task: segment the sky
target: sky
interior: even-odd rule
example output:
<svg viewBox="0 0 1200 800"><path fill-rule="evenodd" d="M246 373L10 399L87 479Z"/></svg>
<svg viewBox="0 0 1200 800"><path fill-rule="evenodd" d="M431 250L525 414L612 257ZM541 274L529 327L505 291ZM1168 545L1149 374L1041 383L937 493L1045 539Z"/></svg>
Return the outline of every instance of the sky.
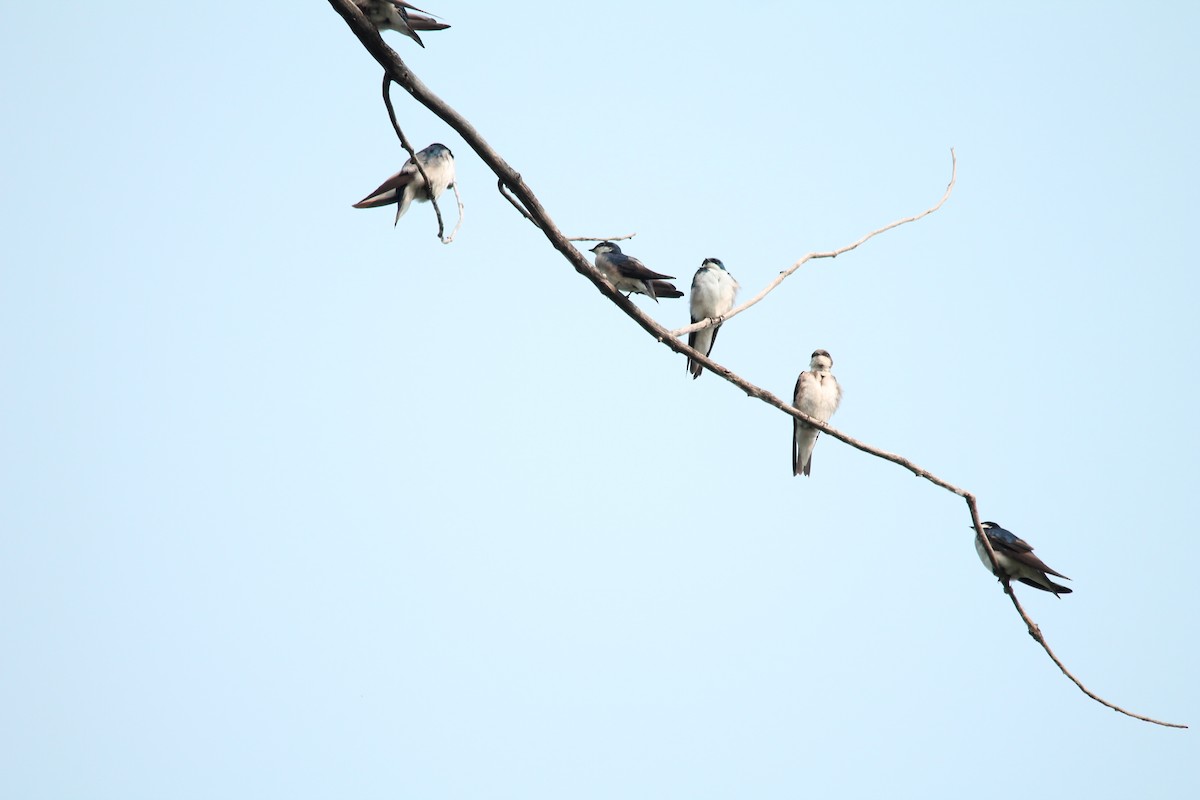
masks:
<svg viewBox="0 0 1200 800"><path fill-rule="evenodd" d="M397 113L414 144L444 143L454 151L466 217L454 243L439 244L432 208L418 204L393 228L391 210L350 208L404 162L379 98L380 70L326 1L298 3L57 3L8 3L0 12L3 257L0 267L0 796L27 798L789 798L799 796L937 798L1193 796L1200 788L1195 734L1132 721L1088 700L1045 658L975 554L963 500L896 467L822 436L809 479L790 475L790 419L708 373L699 378L599 294L495 191L496 179L457 134L398 90ZM623 248L685 287L705 257L721 258L749 298L805 253L835 248L938 201L958 155L957 187L943 209L835 259L812 261L719 334L713 358L782 397L818 347L830 351L845 396L832 424L978 495L981 514L1026 538L1075 590L1063 597L1016 588L1058 655L1090 689L1138 714L1200 724L1195 537L1189 527L1197 477L1196 281L1198 9L1177 4L1029 3L648 4L446 3L429 8L453 25L419 47L393 32L384 39L519 172L568 236L634 236ZM686 300L636 301L669 328L687 324Z"/></svg>

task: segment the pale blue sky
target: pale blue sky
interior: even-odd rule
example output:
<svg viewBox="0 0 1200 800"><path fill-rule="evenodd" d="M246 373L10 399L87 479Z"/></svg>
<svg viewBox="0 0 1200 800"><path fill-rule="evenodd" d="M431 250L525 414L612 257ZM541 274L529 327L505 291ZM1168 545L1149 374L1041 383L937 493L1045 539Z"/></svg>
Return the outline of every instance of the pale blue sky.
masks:
<svg viewBox="0 0 1200 800"><path fill-rule="evenodd" d="M393 229L391 211L350 208L403 162L378 96L380 71L324 0L301 3L9 3L0 13L0 77L5 97L0 302L0 796L16 798L466 798L1125 797L1190 796L1200 790L1195 735L1132 722L1086 699L1044 658L974 554L964 503L903 471L822 437L807 481L789 475L790 421L709 374L697 380L577 275L495 191L495 179L452 131L398 92L397 109L413 142L452 147L468 212L457 242L438 244L431 208L418 205ZM704 257L721 257L749 296L807 251L834 248L940 197L956 147L960 182L944 210L832 261L813 262L719 336L714 358L782 396L818 346L831 352L846 395L833 424L979 494L982 512L1030 540L1045 560L1074 579L1068 598L1017 589L1061 657L1096 692L1143 714L1200 725L1195 577L1196 415L1197 9L1173 4L767 3L736 8L717 4L430 3L454 28L426 36L428 50L388 33L411 67L513 163L569 235L639 233L625 249L685 285ZM669 327L687 322L685 301L649 309Z"/></svg>

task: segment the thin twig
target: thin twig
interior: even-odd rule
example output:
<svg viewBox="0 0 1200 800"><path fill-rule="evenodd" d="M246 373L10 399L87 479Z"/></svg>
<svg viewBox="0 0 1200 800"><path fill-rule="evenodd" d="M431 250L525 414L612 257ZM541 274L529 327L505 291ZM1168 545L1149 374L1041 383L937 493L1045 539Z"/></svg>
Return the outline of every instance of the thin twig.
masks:
<svg viewBox="0 0 1200 800"><path fill-rule="evenodd" d="M638 234L635 232L630 234L622 236L594 237L566 237L567 241L576 242L586 242L617 241L630 240Z"/></svg>
<svg viewBox="0 0 1200 800"><path fill-rule="evenodd" d="M832 251L808 253L783 271L758 294L725 314L722 323L757 304L808 261L823 258L834 258L853 249L880 234L905 224L919 220L939 210L950 196L955 185L957 164L955 151L951 147L952 169L951 178L941 199L934 205L920 213L894 221L867 234L850 244ZM717 322L709 317L700 321L672 331L671 335L677 337L691 333L713 325Z"/></svg>
<svg viewBox="0 0 1200 800"><path fill-rule="evenodd" d="M458 219L454 228L449 236L441 239L443 244L447 244L451 243L461 227L464 216L464 208L459 191L457 187L457 179L451 186L454 192L457 204L458 214Z"/></svg>
<svg viewBox="0 0 1200 800"><path fill-rule="evenodd" d="M540 229L540 225L537 222L508 190L502 178L497 180L497 187L502 196L506 198L523 217ZM622 241L634 238L638 233L634 232L630 234L621 236L593 237L578 236L574 237L565 237L568 242L579 242Z"/></svg>
<svg viewBox="0 0 1200 800"><path fill-rule="evenodd" d="M425 184L426 189L435 212L438 224L438 237L444 244L449 242L443 238L444 228L442 216L436 199L433 195L433 185L429 180L425 171L412 146L399 126L390 97L390 85L394 79L385 71L383 78L382 91L383 99L389 115L390 120L403 148L407 151Z"/></svg>
<svg viewBox="0 0 1200 800"><path fill-rule="evenodd" d="M524 208L519 202L508 190L504 183L504 181L501 177L497 182L498 189L502 196L506 198L522 216L530 222L536 227L540 228L537 222Z"/></svg>
<svg viewBox="0 0 1200 800"><path fill-rule="evenodd" d="M562 233L518 173L496 152L470 123L429 89L382 40L375 29L349 0L329 0L367 50L394 80L410 93L414 98L456 131L497 176L502 190L507 187L512 190L514 207L518 202L527 210L526 217L541 230L552 246L564 256L577 272L589 279L599 291L646 331L672 350L700 363L710 371L758 399L861 451L896 464L931 483L966 499L977 534L982 534L974 495L942 479L903 457L863 443L800 411L678 340L676 334L663 327L612 286L603 276ZM806 261L818 257L832 257L853 249L878 234L936 211L945 201L954 185L956 166L945 194L939 203L918 215L891 223L836 251L810 254L787 270L760 295L734 312L738 312L754 304ZM1086 690L1063 666L1046 645L1039 632L1035 637L1062 671L1092 699L1136 719L1170 727L1187 726L1163 722L1127 712ZM1037 629L1018 604L1017 609L1033 635ZM995 555L985 538L987 551L995 568Z"/></svg>
<svg viewBox="0 0 1200 800"><path fill-rule="evenodd" d="M1162 721L1132 712L1114 704L1099 696L1087 688L1075 675L1071 673L1050 647L1040 629L1027 614L1014 593L1010 582L1004 580L1004 588L1017 612L1025 623L1031 637L1040 644L1049 657L1065 676L1072 682L1087 696L1097 702L1119 713L1135 719L1166 727L1181 729L1187 729L1189 725Z"/></svg>

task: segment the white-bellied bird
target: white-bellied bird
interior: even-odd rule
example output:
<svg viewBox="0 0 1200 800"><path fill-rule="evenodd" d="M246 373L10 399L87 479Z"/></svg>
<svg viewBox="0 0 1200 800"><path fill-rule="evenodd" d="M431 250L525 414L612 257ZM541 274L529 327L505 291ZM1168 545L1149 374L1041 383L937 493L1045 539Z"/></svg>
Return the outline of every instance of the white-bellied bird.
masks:
<svg viewBox="0 0 1200 800"><path fill-rule="evenodd" d="M424 202L439 198L445 190L455 184L455 170L453 154L444 144L434 143L416 153L416 158L427 175L432 188L431 192L413 159L409 158L398 172L391 176L367 197L352 206L356 208L371 208L394 204L398 205L394 225L404 215L413 201Z"/></svg>
<svg viewBox="0 0 1200 800"><path fill-rule="evenodd" d="M674 298L682 297L683 293L666 280L674 277L652 271L636 258L623 254L619 246L610 241L602 241L589 250L595 254L595 265L618 290L628 294L637 293L648 295L657 302L659 297Z"/></svg>
<svg viewBox="0 0 1200 800"><path fill-rule="evenodd" d="M689 301L691 322L696 323L708 318L715 321L710 327L689 333L688 345L707 356L711 352L723 318L733 307L739 284L726 269L722 261L716 258L706 258L693 277ZM701 363L688 359L687 368L695 380L703 371Z"/></svg>
<svg viewBox="0 0 1200 800"><path fill-rule="evenodd" d="M1058 595L1071 593L1072 589L1056 583L1047 576L1052 575L1068 580L1067 576L1051 568L1034 555L1032 546L995 522L987 521L980 524L995 554L997 563L1008 579L1015 579L1029 586ZM983 543L975 536L975 547L980 559L988 570L992 571L993 567Z"/></svg>

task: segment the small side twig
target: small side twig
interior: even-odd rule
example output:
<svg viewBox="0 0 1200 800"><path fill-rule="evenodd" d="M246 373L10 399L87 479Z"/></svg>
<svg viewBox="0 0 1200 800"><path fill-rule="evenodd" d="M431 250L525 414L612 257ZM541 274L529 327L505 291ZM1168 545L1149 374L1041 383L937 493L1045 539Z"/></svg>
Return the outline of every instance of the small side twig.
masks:
<svg viewBox="0 0 1200 800"><path fill-rule="evenodd" d="M522 216L540 230L541 226L520 203L509 191L504 182L503 178L499 178L497 182L497 187L502 196L506 198Z"/></svg>
<svg viewBox="0 0 1200 800"><path fill-rule="evenodd" d="M592 237L585 237L581 236L573 237L565 237L567 241L574 242L582 242L619 241L628 240L633 238L638 234L636 232L622 236Z"/></svg>
<svg viewBox="0 0 1200 800"><path fill-rule="evenodd" d="M523 217L540 230L541 226L509 191L502 178L497 180L497 189ZM564 237L567 242L580 242L621 241L634 238L638 233L634 232L623 236L591 237L584 236L570 237Z"/></svg>
<svg viewBox="0 0 1200 800"><path fill-rule="evenodd" d="M451 243L461 227L464 216L464 206L457 185L457 180L451 187L454 192L457 204L458 214L458 219L454 228L448 237L440 239L444 245Z"/></svg>
<svg viewBox="0 0 1200 800"><path fill-rule="evenodd" d="M941 199L933 206L917 214L894 221L884 226L871 231L852 243L831 251L808 253L783 271L758 294L725 314L722 322L726 322L744 311L757 304L808 261L823 258L832 258L855 249L867 241L885 232L905 224L919 220L939 210L949 198L955 185L957 164L955 151L951 147L952 171L950 180ZM672 331L671 336L678 337L710 326L716 322L711 319L706 319Z"/></svg>
<svg viewBox="0 0 1200 800"><path fill-rule="evenodd" d="M390 120L402 146L416 166L424 182L436 215L438 226L438 238L444 243L449 243L443 236L445 231L442 216L436 198L433 197L432 186L425 171L412 146L399 126L390 96L390 86L393 81L390 75L385 71L383 78L382 89L383 98ZM459 200L460 216L459 224L461 225L461 214L462 204ZM457 188L455 190L457 197Z"/></svg>

